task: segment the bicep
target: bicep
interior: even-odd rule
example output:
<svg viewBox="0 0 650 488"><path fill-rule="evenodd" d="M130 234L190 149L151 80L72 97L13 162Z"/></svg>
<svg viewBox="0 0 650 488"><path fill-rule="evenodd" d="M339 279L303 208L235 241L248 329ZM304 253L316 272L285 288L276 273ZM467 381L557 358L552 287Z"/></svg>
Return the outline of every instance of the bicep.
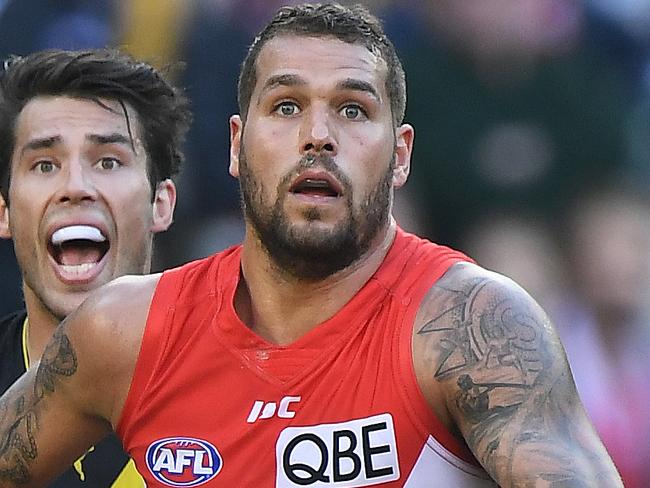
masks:
<svg viewBox="0 0 650 488"><path fill-rule="evenodd" d="M82 391L89 386L84 379L84 364L64 324L58 328L48 344L40 361L21 377L0 399L0 487L37 486L61 472L89 447L109 430L109 424L91 413L90 408L83 403L86 396Z"/></svg>
<svg viewBox="0 0 650 488"><path fill-rule="evenodd" d="M574 486L592 486L599 475L608 480L615 471L579 400L562 346L546 314L523 290L510 281L491 274L459 280L451 278L434 287L433 308L439 312L422 321L416 330L415 341L420 346L434 350L425 366L432 376L430 382L444 399L444 407L476 457L491 475L503 486L519 486L534 480L551 482L562 480Z"/></svg>

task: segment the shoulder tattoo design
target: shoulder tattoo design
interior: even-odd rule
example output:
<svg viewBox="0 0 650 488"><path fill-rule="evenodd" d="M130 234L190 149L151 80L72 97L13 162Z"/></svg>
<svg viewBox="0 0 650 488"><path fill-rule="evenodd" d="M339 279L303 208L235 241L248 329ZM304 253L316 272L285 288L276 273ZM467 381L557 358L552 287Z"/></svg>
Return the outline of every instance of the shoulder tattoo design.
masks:
<svg viewBox="0 0 650 488"><path fill-rule="evenodd" d="M463 425L465 440L488 471L513 474L515 459L532 457L543 464L541 479L548 481L550 487L567 482L572 486L582 486L580 470L572 460L571 446L579 446L580 433L569 424L570 413L577 399L566 363L546 315L525 293L508 285L486 277L468 279L456 287L444 282L435 285L429 296L433 312L417 329L418 336L427 336L427 347L435 349L432 373L436 381L447 383L449 407Z"/></svg>

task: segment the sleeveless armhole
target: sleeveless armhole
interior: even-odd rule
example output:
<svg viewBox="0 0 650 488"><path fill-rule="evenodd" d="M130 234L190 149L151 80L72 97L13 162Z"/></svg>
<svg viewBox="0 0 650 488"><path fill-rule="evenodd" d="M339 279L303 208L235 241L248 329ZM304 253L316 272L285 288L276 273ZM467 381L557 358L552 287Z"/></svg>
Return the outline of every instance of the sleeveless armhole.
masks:
<svg viewBox="0 0 650 488"><path fill-rule="evenodd" d="M137 469L133 460L134 459L129 459L129 461L113 483L111 484L111 488L146 488L146 484Z"/></svg>
<svg viewBox="0 0 650 488"><path fill-rule="evenodd" d="M451 433L429 406L426 400L416 377L413 356L413 330L417 313L426 294L437 281L455 264L461 262L473 262L471 259L458 252L445 248L433 262L428 263L408 293L410 298L404 315L396 332L398 368L395 369L397 377L397 384L401 386L406 408L414 425L428 433L437 445L437 451L441 448L445 451L440 453L443 457L448 458L447 454L451 454L462 461L473 466L480 466L467 446Z"/></svg>
<svg viewBox="0 0 650 488"><path fill-rule="evenodd" d="M181 283L185 275L183 267L163 272L154 292L146 320L139 352L129 390L116 430L118 435L126 449L132 425L141 404L145 400L144 395L155 371L165 354L170 335L169 329L175 309L176 299L181 288Z"/></svg>
<svg viewBox="0 0 650 488"><path fill-rule="evenodd" d="M0 318L0 394L7 390L27 369L25 352L23 345L24 328L26 319L26 311L17 311Z"/></svg>

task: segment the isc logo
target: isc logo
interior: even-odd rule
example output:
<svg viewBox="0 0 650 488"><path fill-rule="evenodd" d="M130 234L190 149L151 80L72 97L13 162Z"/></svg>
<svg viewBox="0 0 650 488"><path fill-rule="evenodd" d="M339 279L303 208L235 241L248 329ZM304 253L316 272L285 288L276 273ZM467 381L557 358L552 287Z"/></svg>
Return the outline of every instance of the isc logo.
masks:
<svg viewBox="0 0 650 488"><path fill-rule="evenodd" d="M281 433L276 444L276 486L284 488L299 487L363 487L398 480L400 476L392 416L388 414L380 414L372 417L334 424L323 424L314 426L285 428Z"/></svg>
<svg viewBox="0 0 650 488"><path fill-rule="evenodd" d="M214 446L205 440L186 437L175 437L158 440L152 443L146 451L146 462L147 466L155 478L168 486L179 487L192 487L201 485L211 479L219 473L223 464L220 454Z"/></svg>

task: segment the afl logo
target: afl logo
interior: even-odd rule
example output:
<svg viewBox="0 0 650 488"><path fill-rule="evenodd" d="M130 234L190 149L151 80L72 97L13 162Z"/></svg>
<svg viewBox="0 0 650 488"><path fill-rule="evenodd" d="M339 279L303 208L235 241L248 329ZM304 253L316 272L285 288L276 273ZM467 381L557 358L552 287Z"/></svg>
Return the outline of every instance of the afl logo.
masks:
<svg viewBox="0 0 650 488"><path fill-rule="evenodd" d="M146 451L146 465L155 478L168 486L177 487L191 487L198 486L215 477L221 469L223 464L220 454L214 446L205 440L186 437L172 437L159 440L152 443Z"/></svg>

